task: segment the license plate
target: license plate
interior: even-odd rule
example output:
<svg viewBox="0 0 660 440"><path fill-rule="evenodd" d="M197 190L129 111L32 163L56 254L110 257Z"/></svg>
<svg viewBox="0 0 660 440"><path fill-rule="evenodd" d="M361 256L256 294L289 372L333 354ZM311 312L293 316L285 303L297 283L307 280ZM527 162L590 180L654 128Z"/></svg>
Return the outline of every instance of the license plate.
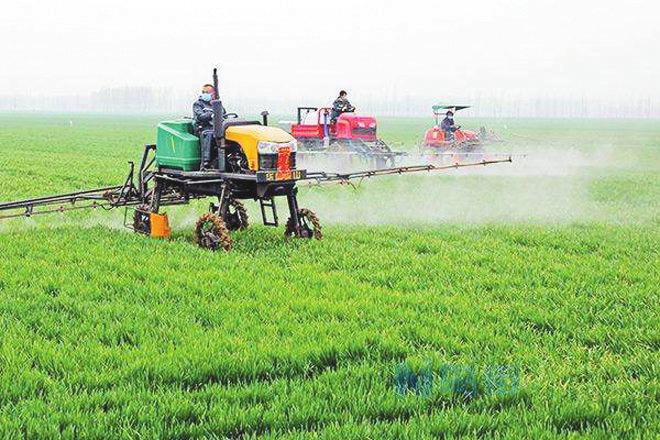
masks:
<svg viewBox="0 0 660 440"><path fill-rule="evenodd" d="M263 182L277 181L288 180L297 180L301 179L305 177L305 170L291 170L287 171L272 171L262 172L258 173L258 181Z"/></svg>

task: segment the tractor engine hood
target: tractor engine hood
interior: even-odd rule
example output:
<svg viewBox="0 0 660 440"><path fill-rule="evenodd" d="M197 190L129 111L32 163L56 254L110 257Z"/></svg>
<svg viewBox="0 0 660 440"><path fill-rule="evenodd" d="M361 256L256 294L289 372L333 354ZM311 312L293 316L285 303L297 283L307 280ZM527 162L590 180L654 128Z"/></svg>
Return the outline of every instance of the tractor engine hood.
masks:
<svg viewBox="0 0 660 440"><path fill-rule="evenodd" d="M239 144L248 161L249 168L252 170L258 170L259 145L282 144L290 147L292 151L296 151L296 141L289 133L279 128L253 124L255 125L243 125L231 126L226 129L225 136L227 140L235 142ZM276 151L271 152L276 154Z"/></svg>
<svg viewBox="0 0 660 440"><path fill-rule="evenodd" d="M252 139L255 143L259 141L278 142L288 142L294 139L293 137L285 131L279 128L260 125L240 125L228 127L225 133L226 138L233 141L241 143L240 140Z"/></svg>
<svg viewBox="0 0 660 440"><path fill-rule="evenodd" d="M375 126L377 121L375 117L371 116L366 116L360 115L353 113L344 113L339 116L338 120L344 120L348 122L353 126L357 126L358 124L362 124L365 126Z"/></svg>

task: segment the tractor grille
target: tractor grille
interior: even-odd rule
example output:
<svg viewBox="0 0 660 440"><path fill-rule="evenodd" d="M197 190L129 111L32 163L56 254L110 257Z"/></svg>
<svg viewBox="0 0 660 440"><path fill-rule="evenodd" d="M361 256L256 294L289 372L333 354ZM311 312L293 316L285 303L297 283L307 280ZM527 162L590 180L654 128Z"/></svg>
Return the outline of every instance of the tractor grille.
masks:
<svg viewBox="0 0 660 440"><path fill-rule="evenodd" d="M259 154L259 170L276 170L277 166L278 154ZM291 169L296 169L296 152L290 154L290 161Z"/></svg>
<svg viewBox="0 0 660 440"><path fill-rule="evenodd" d="M357 127L352 130L353 135L364 136L374 136L375 138L376 133L376 129L374 126L373 128L367 127Z"/></svg>

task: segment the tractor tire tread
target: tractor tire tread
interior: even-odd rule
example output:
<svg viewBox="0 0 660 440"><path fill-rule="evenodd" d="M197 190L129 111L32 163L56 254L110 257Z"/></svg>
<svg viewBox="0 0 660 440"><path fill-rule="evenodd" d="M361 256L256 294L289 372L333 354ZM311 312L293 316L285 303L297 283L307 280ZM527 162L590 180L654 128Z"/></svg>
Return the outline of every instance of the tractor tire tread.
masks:
<svg viewBox="0 0 660 440"><path fill-rule="evenodd" d="M211 250L217 250L204 246L201 237L201 228L206 222L211 221L215 228L218 235L219 243L219 247L226 251L230 251L232 247L232 243L229 231L221 217L214 213L204 213L198 220L196 224L194 236L194 240L200 247L207 248Z"/></svg>
<svg viewBox="0 0 660 440"><path fill-rule="evenodd" d="M241 224L238 230L244 230L248 228L249 224L249 219L248 215L247 210L242 202L233 198L229 204L234 207L241 221Z"/></svg>
<svg viewBox="0 0 660 440"><path fill-rule="evenodd" d="M298 210L299 217L303 217L307 218L312 225L313 228L312 233L312 237L317 240L321 240L323 238L322 229L319 218L314 212L306 208L302 208ZM289 217L286 224L285 235L287 237L295 237L295 226L293 223L293 218Z"/></svg>

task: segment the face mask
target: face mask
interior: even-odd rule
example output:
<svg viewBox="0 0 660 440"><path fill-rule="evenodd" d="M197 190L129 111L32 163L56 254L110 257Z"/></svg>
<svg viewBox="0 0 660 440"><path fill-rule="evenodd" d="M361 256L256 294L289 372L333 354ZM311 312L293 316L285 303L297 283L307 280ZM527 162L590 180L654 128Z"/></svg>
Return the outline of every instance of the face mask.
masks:
<svg viewBox="0 0 660 440"><path fill-rule="evenodd" d="M202 93L199 98L206 102L210 102L212 99L212 94L208 93Z"/></svg>
<svg viewBox="0 0 660 440"><path fill-rule="evenodd" d="M450 116L447 116L449 120L453 120L453 116L452 115L448 115Z"/></svg>

